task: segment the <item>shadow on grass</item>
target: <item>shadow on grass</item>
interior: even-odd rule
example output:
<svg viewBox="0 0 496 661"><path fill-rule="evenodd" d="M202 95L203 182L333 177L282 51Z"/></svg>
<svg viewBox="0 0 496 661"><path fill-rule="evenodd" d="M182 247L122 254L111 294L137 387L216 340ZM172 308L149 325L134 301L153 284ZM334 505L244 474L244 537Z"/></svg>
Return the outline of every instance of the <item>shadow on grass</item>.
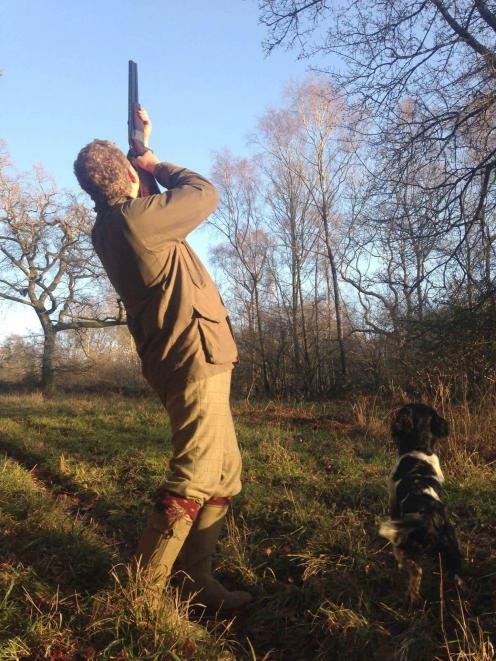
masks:
<svg viewBox="0 0 496 661"><path fill-rule="evenodd" d="M55 588L59 585L66 593L98 590L108 583L110 570L117 559L114 554L95 540L87 539L81 530L63 530L31 525L27 518L25 521L16 523L11 534L5 535L0 539L0 554L5 561L21 562L25 566L31 566L40 578Z"/></svg>
<svg viewBox="0 0 496 661"><path fill-rule="evenodd" d="M168 461L167 445L165 441L166 417L158 406L149 413L143 410L130 409L127 403L118 399L106 405L110 418L103 421L101 404L87 403L87 408L77 408L77 403L66 402L56 403L43 401L37 402L0 401L0 415L5 422L0 445L0 454L4 453L30 472L32 476L46 487L54 499L73 520L83 519L95 521L105 537L119 549L119 561L127 561L136 546L140 527L145 518L151 493L165 471ZM156 453L160 457L163 451L163 472L154 469L158 462L152 457ZM127 427L120 411L129 418ZM148 422L151 429L144 440ZM159 433L163 436L159 441L153 436ZM97 483L91 483L94 475L97 479ZM161 426L161 413L165 424Z"/></svg>
<svg viewBox="0 0 496 661"><path fill-rule="evenodd" d="M136 545L139 534L136 523L143 518L142 510L146 509L148 504L141 493L130 502L126 506L102 495L88 486L84 485L67 475L61 474L53 470L46 460L46 453L37 452L27 447L20 447L14 442L5 440L0 440L0 452L5 454L31 473L33 477L46 487L56 503L59 501L65 512L75 520L82 520L90 518L94 521L106 536L119 546L120 556L119 560L126 562Z"/></svg>

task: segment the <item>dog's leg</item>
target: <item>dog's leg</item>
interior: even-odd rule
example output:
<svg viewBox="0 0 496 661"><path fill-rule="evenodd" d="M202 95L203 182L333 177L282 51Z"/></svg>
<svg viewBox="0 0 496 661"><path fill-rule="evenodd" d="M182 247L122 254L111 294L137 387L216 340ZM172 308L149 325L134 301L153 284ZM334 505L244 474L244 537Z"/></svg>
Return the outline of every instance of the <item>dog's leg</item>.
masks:
<svg viewBox="0 0 496 661"><path fill-rule="evenodd" d="M448 571L450 577L456 587L460 590L464 590L465 586L464 582L460 575L461 571L461 556L455 532L453 528L449 522L447 522L442 531L442 536L440 548L443 565Z"/></svg>
<svg viewBox="0 0 496 661"><path fill-rule="evenodd" d="M415 561L409 558L407 566L407 570L409 577L409 592L410 602L413 604L417 603L420 599L420 589L422 577L422 567Z"/></svg>
<svg viewBox="0 0 496 661"><path fill-rule="evenodd" d="M422 576L422 569L421 565L406 553L405 550L395 546L394 549L394 554L400 569L405 569L409 577L408 594L410 602L412 605L416 603L420 600L420 591Z"/></svg>

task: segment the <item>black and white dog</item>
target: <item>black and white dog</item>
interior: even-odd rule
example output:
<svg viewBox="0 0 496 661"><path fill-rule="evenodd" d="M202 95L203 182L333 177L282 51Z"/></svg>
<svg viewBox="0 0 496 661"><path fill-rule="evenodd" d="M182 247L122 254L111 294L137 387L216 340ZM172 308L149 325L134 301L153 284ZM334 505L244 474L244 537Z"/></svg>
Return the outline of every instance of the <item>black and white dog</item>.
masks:
<svg viewBox="0 0 496 661"><path fill-rule="evenodd" d="M422 574L421 558L426 555L441 556L443 565L459 587L463 584L459 577L461 558L455 532L449 521L443 502L444 488L444 478L438 458L434 451L438 440L449 435L448 423L432 408L423 404L410 404L401 408L394 417L391 428L392 435L399 452L399 458L390 475L390 520L381 524L379 534L393 543L394 554L400 568L404 568L409 574L409 596L412 603L419 599Z"/></svg>

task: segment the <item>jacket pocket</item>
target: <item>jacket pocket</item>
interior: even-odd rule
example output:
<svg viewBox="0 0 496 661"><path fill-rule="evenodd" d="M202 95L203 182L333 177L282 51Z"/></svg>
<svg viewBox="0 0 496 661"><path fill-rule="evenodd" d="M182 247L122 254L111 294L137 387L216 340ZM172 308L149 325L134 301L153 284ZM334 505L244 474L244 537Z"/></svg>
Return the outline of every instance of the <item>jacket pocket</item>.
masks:
<svg viewBox="0 0 496 661"><path fill-rule="evenodd" d="M197 320L202 346L205 356L207 362L213 364L226 364L236 362L238 355L232 332L227 317L227 311L219 301L219 305L212 307L195 303L193 306L194 316Z"/></svg>

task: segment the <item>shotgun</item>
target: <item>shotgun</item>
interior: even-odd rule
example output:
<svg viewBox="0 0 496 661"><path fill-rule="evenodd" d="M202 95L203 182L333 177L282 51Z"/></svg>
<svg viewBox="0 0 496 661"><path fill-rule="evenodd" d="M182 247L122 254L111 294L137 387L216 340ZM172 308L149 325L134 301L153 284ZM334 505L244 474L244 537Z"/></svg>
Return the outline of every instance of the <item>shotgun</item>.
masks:
<svg viewBox="0 0 496 661"><path fill-rule="evenodd" d="M128 139L130 148L127 157L132 163L134 158L143 154L147 149L144 144L144 129L143 124L137 115L137 111L140 107L138 96L138 78L137 65L134 61L129 60L128 112ZM139 196L142 197L155 194L160 193L157 183L152 174L139 168L133 162L133 165L137 171L140 183Z"/></svg>

